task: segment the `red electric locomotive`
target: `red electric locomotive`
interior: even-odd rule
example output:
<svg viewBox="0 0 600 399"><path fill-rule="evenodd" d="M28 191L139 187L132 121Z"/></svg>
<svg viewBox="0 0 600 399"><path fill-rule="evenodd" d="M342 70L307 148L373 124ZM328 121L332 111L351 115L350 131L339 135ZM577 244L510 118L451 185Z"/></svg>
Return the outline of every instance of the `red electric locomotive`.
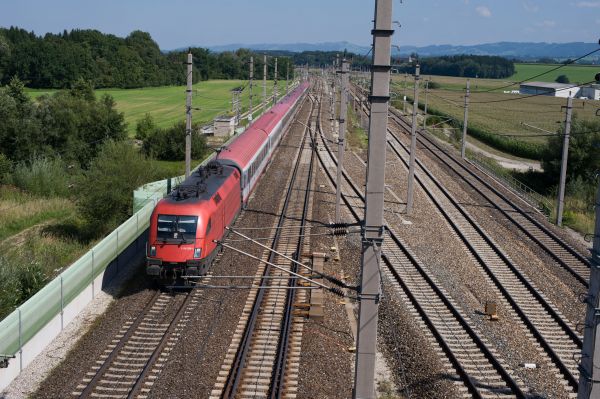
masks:
<svg viewBox="0 0 600 399"><path fill-rule="evenodd" d="M280 140L285 126L293 115L302 96L308 87L309 83L303 83L269 111L259 118L222 151L216 159L195 171L179 186L157 204L151 216L147 257L147 274L158 278L196 276L204 274L212 262L217 252L214 241L222 238L225 232L225 227L232 223L246 203Z"/></svg>

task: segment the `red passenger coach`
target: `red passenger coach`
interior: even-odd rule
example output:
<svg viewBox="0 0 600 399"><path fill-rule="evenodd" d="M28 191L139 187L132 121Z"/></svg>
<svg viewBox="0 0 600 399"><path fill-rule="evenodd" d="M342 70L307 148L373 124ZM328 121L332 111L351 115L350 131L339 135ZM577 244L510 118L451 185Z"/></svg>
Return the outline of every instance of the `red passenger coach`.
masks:
<svg viewBox="0 0 600 399"><path fill-rule="evenodd" d="M158 278L196 276L204 274L217 254L215 241L221 240L225 232L225 228L232 223L248 200L281 138L284 128L296 110L299 100L309 86L305 82L258 119L223 150L216 159L195 171L179 186L157 204L151 216L148 248L147 249L147 274Z"/></svg>

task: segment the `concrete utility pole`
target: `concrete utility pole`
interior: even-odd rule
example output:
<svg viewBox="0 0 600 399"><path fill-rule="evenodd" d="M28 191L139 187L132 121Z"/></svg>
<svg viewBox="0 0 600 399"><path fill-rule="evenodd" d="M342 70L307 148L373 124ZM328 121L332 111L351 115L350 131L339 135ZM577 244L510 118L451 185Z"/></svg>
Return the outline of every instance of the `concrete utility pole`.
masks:
<svg viewBox="0 0 600 399"><path fill-rule="evenodd" d="M185 150L185 178L189 177L191 169L191 153L192 119L192 95L193 73L193 57L191 51L189 51L187 57L187 72L186 79L187 77L186 95L186 127Z"/></svg>
<svg viewBox="0 0 600 399"><path fill-rule="evenodd" d="M273 105L275 105L277 101L278 91L277 92L278 76L278 60L279 59L275 58L274 77L273 99Z"/></svg>
<svg viewBox="0 0 600 399"><path fill-rule="evenodd" d="M253 111L253 85L254 65L254 61L252 55L250 58L250 62L249 83L249 121L252 121L253 117L252 115Z"/></svg>
<svg viewBox="0 0 600 399"><path fill-rule="evenodd" d="M428 79L426 80L425 91L425 102L423 120L423 129L426 129L427 114L428 106L428 92L430 79Z"/></svg>
<svg viewBox="0 0 600 399"><path fill-rule="evenodd" d="M286 63L286 96L288 95L289 91L289 58Z"/></svg>
<svg viewBox="0 0 600 399"><path fill-rule="evenodd" d="M467 140L468 118L468 112L470 92L470 81L471 80L467 79L466 88L465 102L464 109L464 117L463 130L461 150L461 155L462 159L465 159L466 148Z"/></svg>
<svg viewBox="0 0 600 399"><path fill-rule="evenodd" d="M264 63L263 70L263 103L266 110L267 104L267 57L265 53L263 59Z"/></svg>
<svg viewBox="0 0 600 399"><path fill-rule="evenodd" d="M374 27L372 31L373 39L371 104L369 127L369 134L364 227L362 237L361 277L359 299L359 312L355 376L355 385L353 395L354 399L375 399L374 375L377 339L378 308L380 297L380 274L379 265L381 258L381 247L384 237L383 213L384 205L387 124L390 97L389 84L391 46L392 26L392 0L375 0L375 10Z"/></svg>
<svg viewBox="0 0 600 399"><path fill-rule="evenodd" d="M344 59L342 62L342 69L337 73L341 74L340 103L339 125L338 146L338 158L336 188L335 222L339 223L341 218L340 213L341 192L341 188L343 164L345 149L346 122L347 112L348 79L348 62Z"/></svg>
<svg viewBox="0 0 600 399"><path fill-rule="evenodd" d="M420 66L417 64L415 73L414 90L413 113L412 117L411 138L410 156L409 165L408 186L407 203L406 210L408 215L412 212L414 199L413 195L414 189L414 180L416 153L417 118L418 108L418 89L420 77Z"/></svg>
<svg viewBox="0 0 600 399"><path fill-rule="evenodd" d="M406 98L407 88L407 73L405 72L404 76L403 95L403 115L406 115L406 102L407 96Z"/></svg>
<svg viewBox="0 0 600 399"><path fill-rule="evenodd" d="M563 141L562 157L560 177L558 198L557 211L557 220L556 222L558 226L562 226L562 222L564 207L564 200L568 159L569 146L572 114L572 98L569 92L569 96L567 100L566 112L565 127Z"/></svg>
<svg viewBox="0 0 600 399"><path fill-rule="evenodd" d="M600 295L600 184L597 191L595 208L596 208L595 230L593 239L592 260L592 266L590 271L589 288L588 295L586 299L587 306L581 359L578 395L577 399L596 399L600 398L600 370L597 365L600 364L600 330L598 326L600 319L598 312Z"/></svg>

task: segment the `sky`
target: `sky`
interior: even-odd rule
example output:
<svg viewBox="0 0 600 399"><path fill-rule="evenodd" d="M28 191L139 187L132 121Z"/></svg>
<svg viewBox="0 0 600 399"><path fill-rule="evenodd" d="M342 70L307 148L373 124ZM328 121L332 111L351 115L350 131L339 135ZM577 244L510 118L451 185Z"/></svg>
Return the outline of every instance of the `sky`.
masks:
<svg viewBox="0 0 600 399"><path fill-rule="evenodd" d="M345 41L360 45L370 45L375 0L370 0L160 0L0 0L0 27L17 26L39 34L81 28L91 28L124 37L134 30L148 31L163 50L190 46L206 46L236 43L247 44L272 43L311 43ZM394 17L401 25L394 36L394 44L420 46L440 44L464 45L506 41L529 42L565 42L580 41L597 43L600 36L600 0L394 0Z"/></svg>

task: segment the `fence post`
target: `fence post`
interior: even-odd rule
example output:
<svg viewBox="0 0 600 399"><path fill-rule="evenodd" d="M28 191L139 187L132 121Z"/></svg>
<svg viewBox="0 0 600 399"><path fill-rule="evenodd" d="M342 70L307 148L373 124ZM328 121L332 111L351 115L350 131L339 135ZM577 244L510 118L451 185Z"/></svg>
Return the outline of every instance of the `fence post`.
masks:
<svg viewBox="0 0 600 399"><path fill-rule="evenodd" d="M17 308L18 312L18 318L19 324L18 328L19 348L19 352L20 372L22 372L23 368L23 361L22 340L22 316L20 307Z"/></svg>
<svg viewBox="0 0 600 399"><path fill-rule="evenodd" d="M92 298L96 297L95 296L95 278L94 271L95 255L94 248L92 248L91 253L92 258L91 267L91 274L92 282L91 280L92 286Z"/></svg>
<svg viewBox="0 0 600 399"><path fill-rule="evenodd" d="M61 332L64 328L64 304L63 277L61 273L60 276L60 289L61 309L61 313L60 311L61 319Z"/></svg>
<svg viewBox="0 0 600 399"><path fill-rule="evenodd" d="M117 275L119 271L119 260L118 256L119 238L119 230L118 228L114 231L116 231L116 241L115 252L115 256Z"/></svg>

